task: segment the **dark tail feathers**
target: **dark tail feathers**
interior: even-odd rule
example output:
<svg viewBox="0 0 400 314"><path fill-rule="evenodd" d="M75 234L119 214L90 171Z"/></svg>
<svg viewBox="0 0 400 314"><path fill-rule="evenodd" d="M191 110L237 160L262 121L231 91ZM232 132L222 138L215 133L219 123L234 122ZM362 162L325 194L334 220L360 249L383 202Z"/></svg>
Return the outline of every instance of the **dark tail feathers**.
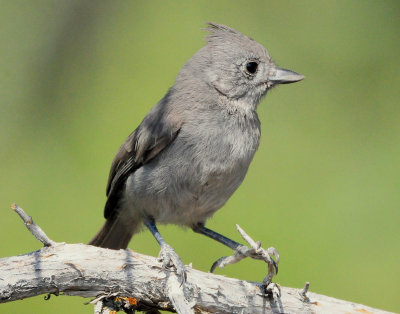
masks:
<svg viewBox="0 0 400 314"><path fill-rule="evenodd" d="M88 244L91 245L105 248L114 249L123 249L127 248L129 242L133 235L136 228L136 224L128 224L124 222L123 215L117 215L108 218L103 226L100 230Z"/></svg>

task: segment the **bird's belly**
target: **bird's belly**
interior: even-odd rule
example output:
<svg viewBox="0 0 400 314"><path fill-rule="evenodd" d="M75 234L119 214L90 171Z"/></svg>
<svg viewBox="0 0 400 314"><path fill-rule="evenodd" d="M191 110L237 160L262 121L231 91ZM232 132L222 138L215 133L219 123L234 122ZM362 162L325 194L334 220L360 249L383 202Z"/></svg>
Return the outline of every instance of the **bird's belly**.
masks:
<svg viewBox="0 0 400 314"><path fill-rule="evenodd" d="M179 169L173 170L172 168L161 171L158 169L154 174L142 168L129 178L127 184L127 196L129 208L134 211L139 211L142 217L151 216L159 223L170 223L189 226L204 221L211 216L216 211L221 208L241 183L248 168L235 171L229 170L216 173L200 174L190 165L181 165ZM164 172L164 175L159 175L160 172Z"/></svg>
<svg viewBox="0 0 400 314"><path fill-rule="evenodd" d="M157 222L168 223L190 226L199 222L203 222L217 210L221 208L242 182L248 169L250 163L258 146L258 137L246 136L242 133L225 135L224 137L215 136L207 142L203 138L202 142L180 136L174 143L153 160L134 172L127 181L126 192L128 204L132 211L139 211L142 216L152 216Z"/></svg>

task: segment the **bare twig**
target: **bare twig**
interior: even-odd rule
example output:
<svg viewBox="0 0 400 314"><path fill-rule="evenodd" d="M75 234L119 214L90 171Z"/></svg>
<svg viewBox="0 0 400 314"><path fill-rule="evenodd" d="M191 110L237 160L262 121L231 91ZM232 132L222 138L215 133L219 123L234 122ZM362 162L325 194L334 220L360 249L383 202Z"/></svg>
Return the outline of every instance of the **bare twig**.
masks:
<svg viewBox="0 0 400 314"><path fill-rule="evenodd" d="M261 247L261 242L259 241L256 242L237 224L236 223L236 227L238 231L241 235L244 240L256 251L254 252L259 252L259 251Z"/></svg>
<svg viewBox="0 0 400 314"><path fill-rule="evenodd" d="M95 303L94 310L94 314L105 314L106 312L104 310L103 302L99 301L100 302Z"/></svg>
<svg viewBox="0 0 400 314"><path fill-rule="evenodd" d="M300 296L302 297L302 301L306 302L310 302L310 300L307 295L307 294L310 284L309 282L306 282L304 288L300 291L299 292Z"/></svg>
<svg viewBox="0 0 400 314"><path fill-rule="evenodd" d="M52 241L39 226L34 223L32 217L28 216L24 211L24 210L14 203L11 207L20 217L23 221L25 225L28 229L35 237L37 239L41 242L42 242L44 246L48 247L56 244L56 242Z"/></svg>

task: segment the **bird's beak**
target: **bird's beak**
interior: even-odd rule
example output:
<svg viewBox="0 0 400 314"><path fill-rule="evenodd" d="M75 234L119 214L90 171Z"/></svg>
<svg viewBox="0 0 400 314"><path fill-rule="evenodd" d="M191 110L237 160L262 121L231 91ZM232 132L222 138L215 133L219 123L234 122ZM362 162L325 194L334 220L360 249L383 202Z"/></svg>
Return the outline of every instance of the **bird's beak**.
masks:
<svg viewBox="0 0 400 314"><path fill-rule="evenodd" d="M276 67L269 73L268 77L268 81L273 83L274 84L287 84L297 82L304 79L305 78L304 76L293 71L277 67Z"/></svg>

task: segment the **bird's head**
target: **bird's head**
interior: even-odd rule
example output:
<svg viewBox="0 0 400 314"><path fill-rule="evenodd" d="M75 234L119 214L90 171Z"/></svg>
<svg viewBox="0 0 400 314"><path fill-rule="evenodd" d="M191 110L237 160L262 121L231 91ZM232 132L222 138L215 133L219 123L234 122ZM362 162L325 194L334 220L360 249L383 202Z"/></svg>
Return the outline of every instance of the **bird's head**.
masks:
<svg viewBox="0 0 400 314"><path fill-rule="evenodd" d="M302 80L304 76L289 70L283 69L275 65L265 48L260 44L254 40L235 30L226 26L214 23L208 23L208 29L209 33L206 38L207 44L204 48L207 52L209 58L206 71L205 72L210 84L221 94L230 99L237 100L241 100L249 104L255 108L267 91L278 84L284 84L296 82Z"/></svg>

